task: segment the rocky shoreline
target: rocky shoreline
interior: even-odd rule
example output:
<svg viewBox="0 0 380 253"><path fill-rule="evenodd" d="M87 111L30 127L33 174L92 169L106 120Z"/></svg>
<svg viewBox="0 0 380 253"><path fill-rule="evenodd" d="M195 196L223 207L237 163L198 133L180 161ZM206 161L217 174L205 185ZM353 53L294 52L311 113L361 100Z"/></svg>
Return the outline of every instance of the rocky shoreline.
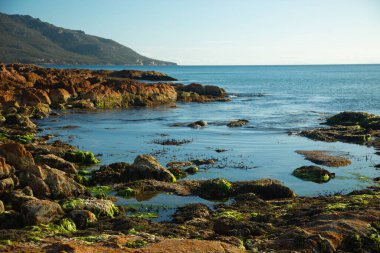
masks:
<svg viewBox="0 0 380 253"><path fill-rule="evenodd" d="M176 180L189 174L197 173L197 166L213 163L210 160L174 161L164 167L151 155L137 155L134 161L104 165L92 172L86 171L85 166L100 163L93 153L81 150L60 141L48 142L50 136L38 137L34 134L40 130L32 119L60 116L55 110L75 109L92 110L163 105L174 106L176 102L200 102L229 101L227 94L221 87L196 84L185 85L176 83L174 78L158 72L128 71L101 71L48 69L33 65L11 64L0 67L0 251L11 252L245 252L380 252L380 192L377 186L347 194L315 197L297 197L293 191L277 180L265 179L250 181L230 182L224 179L198 180ZM374 147L379 151L380 117L365 113L343 112L326 120L329 127L300 131L301 136L323 141L341 141L366 145ZM149 220L151 213L138 213L131 209L113 204L115 199L107 194L112 191L121 196L132 196L146 192L164 192L182 196L197 196L209 200L232 199L231 204L219 204L213 209L203 204L191 204L178 208L170 221L154 222ZM324 153L309 151L297 151L312 162L329 166L346 166L350 161ZM293 173L296 177L321 183L333 177L331 173L316 166L297 168ZM230 127L238 127L246 124L245 119L228 123ZM202 127L203 123L199 122L193 127Z"/></svg>

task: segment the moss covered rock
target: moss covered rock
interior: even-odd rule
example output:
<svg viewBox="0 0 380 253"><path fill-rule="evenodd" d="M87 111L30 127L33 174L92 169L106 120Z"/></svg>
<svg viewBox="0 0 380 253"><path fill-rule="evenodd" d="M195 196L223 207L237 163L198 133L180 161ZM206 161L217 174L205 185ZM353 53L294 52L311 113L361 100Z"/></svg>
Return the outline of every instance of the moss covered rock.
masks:
<svg viewBox="0 0 380 253"><path fill-rule="evenodd" d="M232 185L228 180L220 178L215 178L217 179L213 179L205 181L200 187L198 191L199 196L206 199L221 199L226 198L230 196L232 192Z"/></svg>
<svg viewBox="0 0 380 253"><path fill-rule="evenodd" d="M324 183L329 181L330 179L335 177L335 174L330 172L327 170L317 166L303 166L298 168L293 171L292 175L299 178L303 180L316 182L317 183Z"/></svg>
<svg viewBox="0 0 380 253"><path fill-rule="evenodd" d="M94 154L90 152L86 151L78 150L76 151L69 151L65 153L64 158L65 159L68 161L73 162L78 164L87 165L91 165L100 163L101 162L97 159L96 159Z"/></svg>
<svg viewBox="0 0 380 253"><path fill-rule="evenodd" d="M92 212L98 217L105 216L109 217L113 217L119 214L119 208L114 205L112 201L103 199L98 199L94 198L88 199L74 198L76 199L71 199L65 200L61 202L61 205L64 211L69 212L73 210L87 210Z"/></svg>

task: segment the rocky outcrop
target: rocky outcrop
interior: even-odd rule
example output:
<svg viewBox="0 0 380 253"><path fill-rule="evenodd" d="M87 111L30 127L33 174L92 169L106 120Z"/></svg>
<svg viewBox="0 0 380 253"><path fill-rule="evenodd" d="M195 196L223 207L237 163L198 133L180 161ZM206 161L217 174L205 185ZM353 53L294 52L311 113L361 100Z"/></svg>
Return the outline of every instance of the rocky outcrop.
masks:
<svg viewBox="0 0 380 253"><path fill-rule="evenodd" d="M131 106L151 106L174 103L178 100L183 101L206 102L226 98L226 93L223 89L216 86L205 86L198 84L180 85L169 83L145 83L136 80L163 81L173 81L177 80L160 72L127 70L115 71L95 71L80 69L63 69L45 68L33 65L21 64L0 65L0 104L5 105L14 101L20 107L32 107L32 112L37 117L43 117L46 113L50 113L50 106L55 109L76 108L80 109L111 108L125 108ZM34 126L19 116L9 116L9 125L17 121L29 128Z"/></svg>
<svg viewBox="0 0 380 253"><path fill-rule="evenodd" d="M339 141L343 142L359 144L364 144L375 147L376 149L380 150L380 116L363 112L342 112L328 118L325 123L331 127L317 128L309 130L304 130L299 133L299 135L307 137L314 140L333 142Z"/></svg>
<svg viewBox="0 0 380 253"><path fill-rule="evenodd" d="M230 101L228 100L226 91L222 88L215 86L207 85L203 85L195 83L194 83L187 85L179 84L175 84L175 88L176 88L178 94L177 99L178 101L189 102L200 102L223 101Z"/></svg>

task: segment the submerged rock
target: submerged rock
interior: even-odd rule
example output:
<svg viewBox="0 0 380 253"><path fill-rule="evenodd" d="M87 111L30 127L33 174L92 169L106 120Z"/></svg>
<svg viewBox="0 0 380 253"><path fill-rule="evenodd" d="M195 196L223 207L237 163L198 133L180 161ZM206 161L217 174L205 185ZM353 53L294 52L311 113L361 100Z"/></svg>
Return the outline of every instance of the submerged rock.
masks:
<svg viewBox="0 0 380 253"><path fill-rule="evenodd" d="M188 126L192 128L200 128L205 127L209 124L205 121L201 120L197 121L194 122L189 124Z"/></svg>
<svg viewBox="0 0 380 253"><path fill-rule="evenodd" d="M328 153L330 153L329 151L313 150L314 151L297 150L296 153L303 155L306 159L316 164L323 165L331 167L338 167L347 166L351 164L351 161L344 157L340 156L333 156Z"/></svg>
<svg viewBox="0 0 380 253"><path fill-rule="evenodd" d="M335 177L335 173L332 173L327 170L324 169L317 166L303 166L294 170L292 174L293 175L303 180L316 182L317 183L324 183L329 181L330 179Z"/></svg>
<svg viewBox="0 0 380 253"><path fill-rule="evenodd" d="M231 121L226 125L229 127L241 127L248 124L249 122L249 121L244 119L240 119L238 120Z"/></svg>

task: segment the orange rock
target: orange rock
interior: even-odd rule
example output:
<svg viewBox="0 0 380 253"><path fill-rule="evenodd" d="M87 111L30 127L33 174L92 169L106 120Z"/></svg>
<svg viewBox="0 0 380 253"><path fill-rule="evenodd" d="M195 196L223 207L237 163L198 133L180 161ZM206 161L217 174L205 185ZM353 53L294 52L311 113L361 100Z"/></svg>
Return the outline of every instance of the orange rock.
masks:
<svg viewBox="0 0 380 253"><path fill-rule="evenodd" d="M2 178L6 177L10 175L12 171L12 167L6 163L6 161L4 157L0 157L0 178Z"/></svg>
<svg viewBox="0 0 380 253"><path fill-rule="evenodd" d="M51 101L54 103L60 104L61 103L66 103L71 96L69 92L67 90L60 88L58 89L52 89L49 94Z"/></svg>
<svg viewBox="0 0 380 253"><path fill-rule="evenodd" d="M11 165L15 166L16 169L21 169L25 167L26 166L34 165L34 161L33 157L30 152L28 152L22 144L16 143L5 143L7 144L2 144L0 147L0 152L6 159Z"/></svg>

